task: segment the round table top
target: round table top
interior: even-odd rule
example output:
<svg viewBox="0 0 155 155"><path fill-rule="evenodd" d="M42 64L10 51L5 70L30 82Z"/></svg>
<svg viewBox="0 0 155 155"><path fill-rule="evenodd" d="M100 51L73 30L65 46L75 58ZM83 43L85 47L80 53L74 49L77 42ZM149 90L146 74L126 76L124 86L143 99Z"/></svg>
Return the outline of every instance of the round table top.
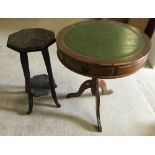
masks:
<svg viewBox="0 0 155 155"><path fill-rule="evenodd" d="M76 23L65 28L61 31L59 33L57 36L57 45L60 50L68 55L80 60L91 63L99 63L104 64L119 63L123 63L131 61L134 61L148 54L149 51L151 46L150 41L150 39L143 33L134 27L130 26L129 25L111 21L88 21L86 22Z"/></svg>

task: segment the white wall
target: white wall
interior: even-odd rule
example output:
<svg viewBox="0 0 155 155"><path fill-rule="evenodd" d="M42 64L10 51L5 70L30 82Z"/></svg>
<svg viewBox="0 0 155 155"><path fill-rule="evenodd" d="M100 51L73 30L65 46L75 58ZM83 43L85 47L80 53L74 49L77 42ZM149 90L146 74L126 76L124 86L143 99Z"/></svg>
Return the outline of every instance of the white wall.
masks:
<svg viewBox="0 0 155 155"><path fill-rule="evenodd" d="M153 69L155 66L155 31L154 33L151 40L152 46L148 59Z"/></svg>

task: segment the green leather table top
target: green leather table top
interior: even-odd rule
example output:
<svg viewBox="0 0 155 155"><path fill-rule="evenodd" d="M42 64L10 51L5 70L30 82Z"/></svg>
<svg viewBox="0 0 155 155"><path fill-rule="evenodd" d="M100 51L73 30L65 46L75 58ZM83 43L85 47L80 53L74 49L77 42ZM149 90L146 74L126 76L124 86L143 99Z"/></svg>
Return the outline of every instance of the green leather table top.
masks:
<svg viewBox="0 0 155 155"><path fill-rule="evenodd" d="M136 30L132 29L126 25L122 24L119 24L111 22L93 22L91 23L87 23L81 24L74 26L71 28L66 32L65 33L63 37L63 40L66 46L68 46L72 51L84 56L91 57L99 59L112 59L125 58L133 55L138 53L144 46L144 39Z"/></svg>

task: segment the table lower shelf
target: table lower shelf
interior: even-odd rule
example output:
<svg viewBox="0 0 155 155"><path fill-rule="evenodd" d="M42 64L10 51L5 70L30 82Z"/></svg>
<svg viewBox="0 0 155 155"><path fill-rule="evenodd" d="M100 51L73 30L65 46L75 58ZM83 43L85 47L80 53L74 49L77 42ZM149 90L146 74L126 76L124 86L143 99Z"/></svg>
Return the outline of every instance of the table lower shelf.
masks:
<svg viewBox="0 0 155 155"><path fill-rule="evenodd" d="M44 96L49 95L50 91L50 83L48 75L44 74L40 74L42 75L37 75L32 77L31 80L31 92L34 97ZM55 89L57 86L55 83L55 80L53 83Z"/></svg>

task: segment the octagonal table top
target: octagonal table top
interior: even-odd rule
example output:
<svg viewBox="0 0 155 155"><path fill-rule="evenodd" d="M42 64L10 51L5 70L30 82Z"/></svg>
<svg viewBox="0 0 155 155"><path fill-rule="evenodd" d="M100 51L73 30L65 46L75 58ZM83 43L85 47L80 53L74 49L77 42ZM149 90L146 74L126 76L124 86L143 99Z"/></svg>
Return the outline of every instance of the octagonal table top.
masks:
<svg viewBox="0 0 155 155"><path fill-rule="evenodd" d="M8 47L16 51L21 52L28 52L39 51L49 46L55 42L55 36L53 31L45 30L47 29L37 28L33 28L31 29L24 29L10 35L9 36L7 44Z"/></svg>

